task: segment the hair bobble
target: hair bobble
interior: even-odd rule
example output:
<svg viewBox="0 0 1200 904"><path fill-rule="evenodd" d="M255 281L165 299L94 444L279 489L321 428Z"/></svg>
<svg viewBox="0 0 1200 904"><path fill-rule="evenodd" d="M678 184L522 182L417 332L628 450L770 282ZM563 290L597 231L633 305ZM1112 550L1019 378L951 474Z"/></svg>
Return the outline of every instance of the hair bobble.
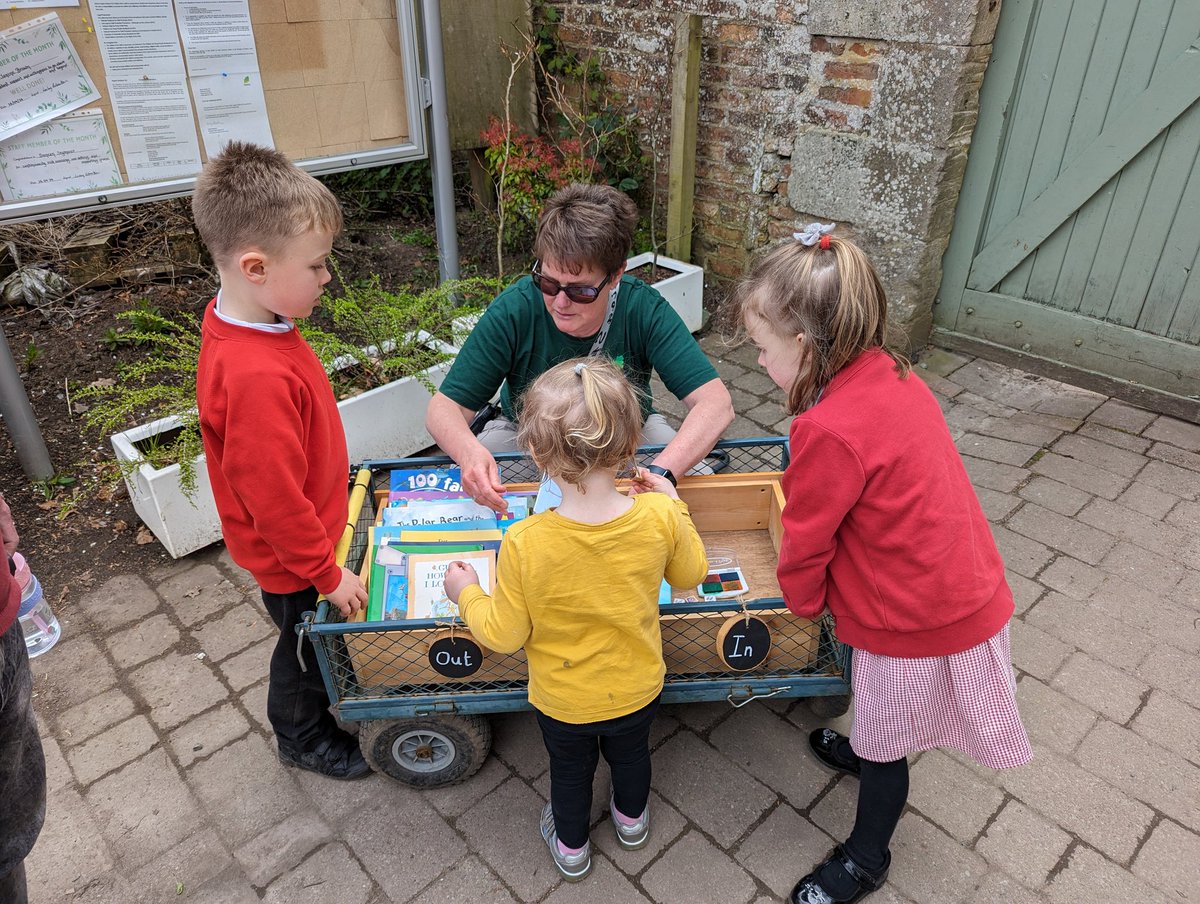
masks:
<svg viewBox="0 0 1200 904"><path fill-rule="evenodd" d="M823 251L830 247L829 233L833 232L836 227L835 223L822 224L818 222L807 224L802 231L793 233L794 239L808 247L818 245Z"/></svg>
<svg viewBox="0 0 1200 904"><path fill-rule="evenodd" d="M576 376L582 377L583 371L587 367L586 363L581 362L574 365L574 372Z"/></svg>

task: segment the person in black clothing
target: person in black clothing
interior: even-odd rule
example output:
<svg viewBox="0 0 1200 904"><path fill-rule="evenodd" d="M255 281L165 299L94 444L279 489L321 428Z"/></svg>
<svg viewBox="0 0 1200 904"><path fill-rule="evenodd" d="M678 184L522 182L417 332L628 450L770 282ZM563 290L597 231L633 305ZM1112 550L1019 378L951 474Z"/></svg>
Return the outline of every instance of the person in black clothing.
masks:
<svg viewBox="0 0 1200 904"><path fill-rule="evenodd" d="M18 619L21 591L14 576L11 557L16 550L19 538L8 505L0 494L0 535L3 539L6 567L0 567L0 904L27 904L28 898L24 861L36 841L45 818L46 800L45 762L32 705L32 678L24 637Z"/></svg>

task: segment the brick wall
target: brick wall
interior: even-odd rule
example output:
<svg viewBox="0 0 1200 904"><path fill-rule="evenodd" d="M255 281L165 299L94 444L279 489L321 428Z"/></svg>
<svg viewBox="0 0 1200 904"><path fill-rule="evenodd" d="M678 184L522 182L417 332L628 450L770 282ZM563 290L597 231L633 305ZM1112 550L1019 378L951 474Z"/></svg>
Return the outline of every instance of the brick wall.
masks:
<svg viewBox="0 0 1200 904"><path fill-rule="evenodd" d="M926 337L976 111L978 93L999 11L998 0L696 0L548 0L560 12L560 39L580 56L593 55L642 116L644 145L653 146L657 161L660 206L665 207L670 121L670 63L677 13L692 13L704 16L696 163L694 259L725 284L744 273L755 252L785 237L810 220L837 221L854 234L872 256L888 287L896 317L917 344Z"/></svg>

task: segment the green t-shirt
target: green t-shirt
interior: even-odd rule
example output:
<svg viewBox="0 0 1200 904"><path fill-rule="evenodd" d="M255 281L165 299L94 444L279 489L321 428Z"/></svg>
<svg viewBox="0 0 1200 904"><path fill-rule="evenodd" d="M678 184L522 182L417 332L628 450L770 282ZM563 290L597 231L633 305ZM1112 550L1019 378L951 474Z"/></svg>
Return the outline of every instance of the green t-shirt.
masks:
<svg viewBox="0 0 1200 904"><path fill-rule="evenodd" d="M501 402L504 416L515 421L514 403L537 376L559 362L589 354L596 334L579 339L558 331L540 292L526 275L507 288L491 303L467 339L439 390L459 405L474 410L481 408L503 384ZM621 367L629 381L642 392L643 418L654 411L649 386L652 371L657 371L668 390L680 400L719 375L677 314L657 291L631 276L621 280L612 323L602 352Z"/></svg>

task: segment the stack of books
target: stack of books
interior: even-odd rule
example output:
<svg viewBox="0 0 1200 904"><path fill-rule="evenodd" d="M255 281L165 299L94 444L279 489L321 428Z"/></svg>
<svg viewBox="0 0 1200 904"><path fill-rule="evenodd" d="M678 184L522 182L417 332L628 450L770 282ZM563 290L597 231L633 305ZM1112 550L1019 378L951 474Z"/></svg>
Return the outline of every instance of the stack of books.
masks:
<svg viewBox="0 0 1200 904"><path fill-rule="evenodd" d="M494 592L497 556L504 530L529 514L534 499L528 494L504 494L509 507L504 516L474 502L462 489L459 468L398 469L391 473L388 503L381 511L380 523L370 528L367 581L369 598L366 621L429 619L449 619L457 615L457 609L443 591L446 568L456 559L473 565L486 592Z"/></svg>

